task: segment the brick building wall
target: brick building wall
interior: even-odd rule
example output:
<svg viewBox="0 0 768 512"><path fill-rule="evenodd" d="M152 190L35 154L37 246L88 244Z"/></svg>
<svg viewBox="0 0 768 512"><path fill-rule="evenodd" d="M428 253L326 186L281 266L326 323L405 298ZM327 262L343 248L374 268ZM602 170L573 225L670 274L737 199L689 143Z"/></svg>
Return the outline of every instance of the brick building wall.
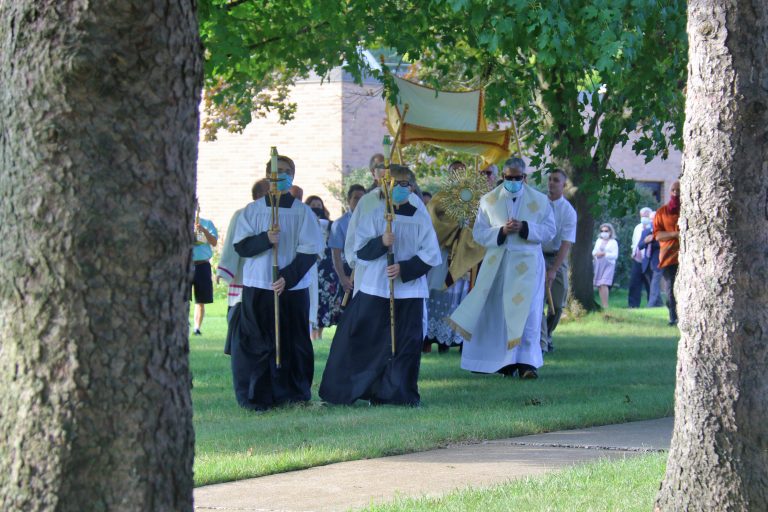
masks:
<svg viewBox="0 0 768 512"><path fill-rule="evenodd" d="M326 182L340 182L342 159L342 83L338 80L325 81L321 86L317 79L300 82L292 89L291 100L298 104L295 119L282 126L274 115L254 120L240 135L219 131L217 141L199 143L197 194L200 200L201 216L211 219L223 235L234 212L251 201L251 187L255 181L264 177L266 163L269 159L270 147L275 145L280 153L291 157L296 165L295 184L303 188L305 198L313 194L322 197L333 218L341 213L341 205L332 198L325 187Z"/></svg>
<svg viewBox="0 0 768 512"><path fill-rule="evenodd" d="M343 146L342 151L342 170L347 173L354 169L368 166L371 155L381 152L381 143L384 135L388 133L384 120L385 116L384 101L381 96L382 86L377 83L360 86L350 81L343 81L342 86L343 96L342 119Z"/></svg>
<svg viewBox="0 0 768 512"><path fill-rule="evenodd" d="M291 93L291 98L298 106L295 119L284 125L278 124L276 115L254 120L242 134L219 133L217 142L200 142L198 162L198 176L197 191L201 206L201 215L212 220L223 235L233 212L249 203L252 183L264 176L264 166L269 157L270 146L275 145L281 153L293 158L297 167L295 183L304 189L304 196L317 195L323 199L333 219L341 215L341 206L327 190L326 183L340 183L341 173L367 166L370 156L381 151L381 139L387 133L384 123L384 101L381 95L381 85L377 83L356 84L337 69L322 84L317 77L297 83ZM681 152L671 151L668 160L655 159L647 164L631 151L631 142L624 147L616 146L610 162L611 167L632 180L661 183L661 201L667 201L671 184L679 175L681 168Z"/></svg>
<svg viewBox="0 0 768 512"><path fill-rule="evenodd" d="M661 203L666 202L669 198L669 191L673 182L678 179L681 171L682 153L676 150L670 150L668 159L662 160L659 156L646 164L643 157L635 155L631 148L632 140L623 147L619 146L615 147L610 160L610 166L618 172L623 171L625 177L640 182L650 182L661 183Z"/></svg>

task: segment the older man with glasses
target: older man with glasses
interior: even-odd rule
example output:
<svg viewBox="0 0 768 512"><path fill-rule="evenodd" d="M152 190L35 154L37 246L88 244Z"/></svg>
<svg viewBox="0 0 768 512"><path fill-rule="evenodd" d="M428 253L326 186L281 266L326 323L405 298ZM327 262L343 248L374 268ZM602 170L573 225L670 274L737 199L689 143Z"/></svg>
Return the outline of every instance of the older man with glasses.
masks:
<svg viewBox="0 0 768 512"><path fill-rule="evenodd" d="M487 250L474 288L451 317L451 324L469 341L463 345L461 368L480 373L498 373L510 377L517 373L521 379L534 379L538 377L537 370L543 363L540 341L541 318L543 313L545 274L546 269L541 244L552 240L556 233L553 209L547 197L526 184L525 163L521 158L510 158L503 164L503 183L482 197L473 230L474 239Z"/></svg>

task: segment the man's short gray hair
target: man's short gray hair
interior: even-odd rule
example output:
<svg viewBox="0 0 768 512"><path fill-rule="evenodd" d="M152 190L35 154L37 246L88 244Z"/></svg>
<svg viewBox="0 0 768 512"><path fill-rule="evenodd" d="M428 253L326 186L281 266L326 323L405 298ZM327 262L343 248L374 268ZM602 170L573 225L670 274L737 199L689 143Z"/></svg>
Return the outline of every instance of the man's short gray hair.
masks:
<svg viewBox="0 0 768 512"><path fill-rule="evenodd" d="M520 169L523 174L525 174L526 165L524 159L517 157L511 157L504 162L503 169L507 169L516 168Z"/></svg>
<svg viewBox="0 0 768 512"><path fill-rule="evenodd" d="M642 207L639 212L641 216L649 216L653 211L651 208L647 207Z"/></svg>

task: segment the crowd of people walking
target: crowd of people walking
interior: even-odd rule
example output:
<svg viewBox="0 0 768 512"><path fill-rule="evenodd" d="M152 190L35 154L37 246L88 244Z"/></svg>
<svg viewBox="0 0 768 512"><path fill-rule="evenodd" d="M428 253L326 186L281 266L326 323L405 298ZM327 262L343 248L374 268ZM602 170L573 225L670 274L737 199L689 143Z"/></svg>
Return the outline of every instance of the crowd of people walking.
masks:
<svg viewBox="0 0 768 512"><path fill-rule="evenodd" d="M546 195L527 183L526 163L520 158L508 158L500 169L490 165L481 170L489 190L479 201L476 217L472 223L456 222L446 215L444 192L424 198L409 167L386 163L381 155L374 155L369 165L374 186L351 185L346 192L347 212L334 222L319 195L301 201L301 190L293 182L298 170L288 156L279 156L265 168L268 179L257 180L252 189L253 201L234 213L227 230L216 275L229 283L227 351L230 355L236 401L244 408L261 411L280 404L308 401L314 374L313 341L321 338L325 327L337 326L318 394L330 404L350 404L362 399L374 404L420 405L418 382L421 353L437 343L441 353L456 345L461 349L461 368L473 372L536 380L546 353L554 350L553 336L568 298L568 255L576 239L577 212L564 196L568 175L558 168L548 173ZM644 289L648 306L661 306L661 280L667 281L670 325L677 323L673 287L677 268L679 191L677 182L672 189L672 200L656 212L643 207L632 238L629 307L639 307ZM593 248L594 282L602 307L607 308L620 251L614 226L603 222ZM203 273L219 237L211 221L196 221L195 274L195 335L201 332L203 304L212 302ZM452 162L451 172L472 173L463 162ZM460 257L470 263L460 268L457 246L468 245Z"/></svg>

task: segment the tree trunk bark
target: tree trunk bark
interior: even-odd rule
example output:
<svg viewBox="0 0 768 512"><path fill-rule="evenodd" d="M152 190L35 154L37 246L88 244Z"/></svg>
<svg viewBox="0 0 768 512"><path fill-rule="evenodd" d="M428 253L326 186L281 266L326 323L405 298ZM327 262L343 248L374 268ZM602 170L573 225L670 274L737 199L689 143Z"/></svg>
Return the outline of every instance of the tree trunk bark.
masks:
<svg viewBox="0 0 768 512"><path fill-rule="evenodd" d="M0 510L192 510L193 433L188 360L188 294L202 66L194 1L116 0L95 3L75 0L17 0L0 2L0 163L0 341Z"/></svg>
<svg viewBox="0 0 768 512"><path fill-rule="evenodd" d="M681 337L678 354L675 427L666 475L656 502L656 510L768 510L768 371L768 189L768 3L748 0L690 0L688 28L690 52L680 226L682 243L676 293L680 315Z"/></svg>
<svg viewBox="0 0 768 512"><path fill-rule="evenodd" d="M573 187L569 195L569 199L577 213L577 224L576 241L570 253L570 268L571 300L576 302L587 311L597 310L598 306L594 298L593 275L593 264L592 251L595 221L591 208L595 200L585 189L584 185L590 171L580 170L571 168L570 174Z"/></svg>

